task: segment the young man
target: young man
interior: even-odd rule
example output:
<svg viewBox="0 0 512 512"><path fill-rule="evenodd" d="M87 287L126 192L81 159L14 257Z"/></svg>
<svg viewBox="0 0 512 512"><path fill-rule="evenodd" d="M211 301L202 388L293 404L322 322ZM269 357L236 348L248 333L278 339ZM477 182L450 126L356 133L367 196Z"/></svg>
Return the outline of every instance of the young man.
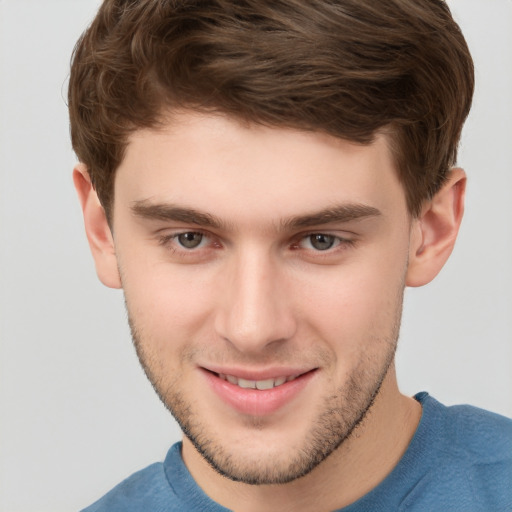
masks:
<svg viewBox="0 0 512 512"><path fill-rule="evenodd" d="M149 380L184 432L183 442L172 447L163 464L155 464L125 480L87 511L233 510L238 511L503 511L512 509L512 421L468 406L446 408L424 392L411 399L398 391L394 363L405 286L421 286L433 280L451 253L463 213L465 174L455 164L458 143L473 93L473 68L467 46L445 3L439 0L245 0L234 2L222 0L106 0L74 50L69 97L73 146L81 162L73 173L99 278L108 287L123 288L135 347Z"/></svg>

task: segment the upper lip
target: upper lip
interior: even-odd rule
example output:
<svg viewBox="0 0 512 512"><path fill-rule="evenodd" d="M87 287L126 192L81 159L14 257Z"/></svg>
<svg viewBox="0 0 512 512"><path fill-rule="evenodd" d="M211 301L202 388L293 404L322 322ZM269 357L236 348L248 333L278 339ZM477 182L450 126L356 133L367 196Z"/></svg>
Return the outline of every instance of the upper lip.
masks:
<svg viewBox="0 0 512 512"><path fill-rule="evenodd" d="M286 366L264 368L256 369L228 366L206 365L202 365L201 368L217 374L221 374L228 375L247 380L260 381L270 379L275 379L281 377L296 377L315 369L314 367L284 367Z"/></svg>

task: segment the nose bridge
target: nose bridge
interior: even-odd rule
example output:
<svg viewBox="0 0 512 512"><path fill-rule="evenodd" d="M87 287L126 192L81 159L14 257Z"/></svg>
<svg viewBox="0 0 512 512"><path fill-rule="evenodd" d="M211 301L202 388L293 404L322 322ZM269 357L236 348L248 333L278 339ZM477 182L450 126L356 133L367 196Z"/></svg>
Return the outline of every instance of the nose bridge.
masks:
<svg viewBox="0 0 512 512"><path fill-rule="evenodd" d="M225 285L220 291L224 296L217 324L219 334L230 342L241 352L259 351L271 343L284 340L292 336L295 328L291 305L284 284L285 277L279 261L269 251L253 247L247 247L240 250L233 256Z"/></svg>

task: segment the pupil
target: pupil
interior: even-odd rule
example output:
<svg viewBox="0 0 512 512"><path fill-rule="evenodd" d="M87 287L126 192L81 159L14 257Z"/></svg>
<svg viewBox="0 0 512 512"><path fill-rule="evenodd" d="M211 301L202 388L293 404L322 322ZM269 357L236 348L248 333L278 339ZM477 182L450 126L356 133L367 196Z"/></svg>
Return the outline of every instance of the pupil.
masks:
<svg viewBox="0 0 512 512"><path fill-rule="evenodd" d="M188 233L183 233L178 236L178 240L181 245L186 248L191 249L197 247L201 243L203 235L200 233L190 232L186 232Z"/></svg>
<svg viewBox="0 0 512 512"><path fill-rule="evenodd" d="M334 242L334 237L329 235L320 234L310 235L310 240L313 247L318 250L325 250L329 249L333 246Z"/></svg>

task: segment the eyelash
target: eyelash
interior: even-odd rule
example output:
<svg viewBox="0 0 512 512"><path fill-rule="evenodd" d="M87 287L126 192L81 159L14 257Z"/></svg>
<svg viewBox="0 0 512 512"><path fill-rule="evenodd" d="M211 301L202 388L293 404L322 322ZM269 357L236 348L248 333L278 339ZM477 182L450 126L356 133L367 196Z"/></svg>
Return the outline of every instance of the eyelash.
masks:
<svg viewBox="0 0 512 512"><path fill-rule="evenodd" d="M329 233L319 232L313 232L301 235L292 245L292 249L296 250L300 250L300 244L308 241L312 246L311 239L313 236L320 237L326 237L334 239L333 242L335 245L324 250L316 249L305 249L320 254L324 253L326 254L330 254L337 251L354 245L355 240L335 235Z"/></svg>
<svg viewBox="0 0 512 512"><path fill-rule="evenodd" d="M326 232L315 231L298 235L290 245L290 250L297 251L303 250L314 254L316 258L331 256L339 252L353 247L356 243L356 239L346 238ZM177 240L181 235L192 234L198 234L205 238L201 239L200 245L204 243L204 239L208 240L214 238L209 234L200 230L186 230L159 237L159 244L169 250L173 253L177 253L186 256L197 256L210 248L212 241L206 247L190 248L183 247ZM330 237L334 238L334 246L324 250L306 249L300 247L300 244L315 235L320 236ZM217 242L214 248L222 248L222 244Z"/></svg>
<svg viewBox="0 0 512 512"><path fill-rule="evenodd" d="M192 234L197 234L207 239L211 238L208 234L199 230L186 230L159 237L159 244L169 249L173 252L182 252L186 254L189 253L197 252L201 249L188 249L180 245L177 240L181 235ZM204 243L202 239L200 243Z"/></svg>

